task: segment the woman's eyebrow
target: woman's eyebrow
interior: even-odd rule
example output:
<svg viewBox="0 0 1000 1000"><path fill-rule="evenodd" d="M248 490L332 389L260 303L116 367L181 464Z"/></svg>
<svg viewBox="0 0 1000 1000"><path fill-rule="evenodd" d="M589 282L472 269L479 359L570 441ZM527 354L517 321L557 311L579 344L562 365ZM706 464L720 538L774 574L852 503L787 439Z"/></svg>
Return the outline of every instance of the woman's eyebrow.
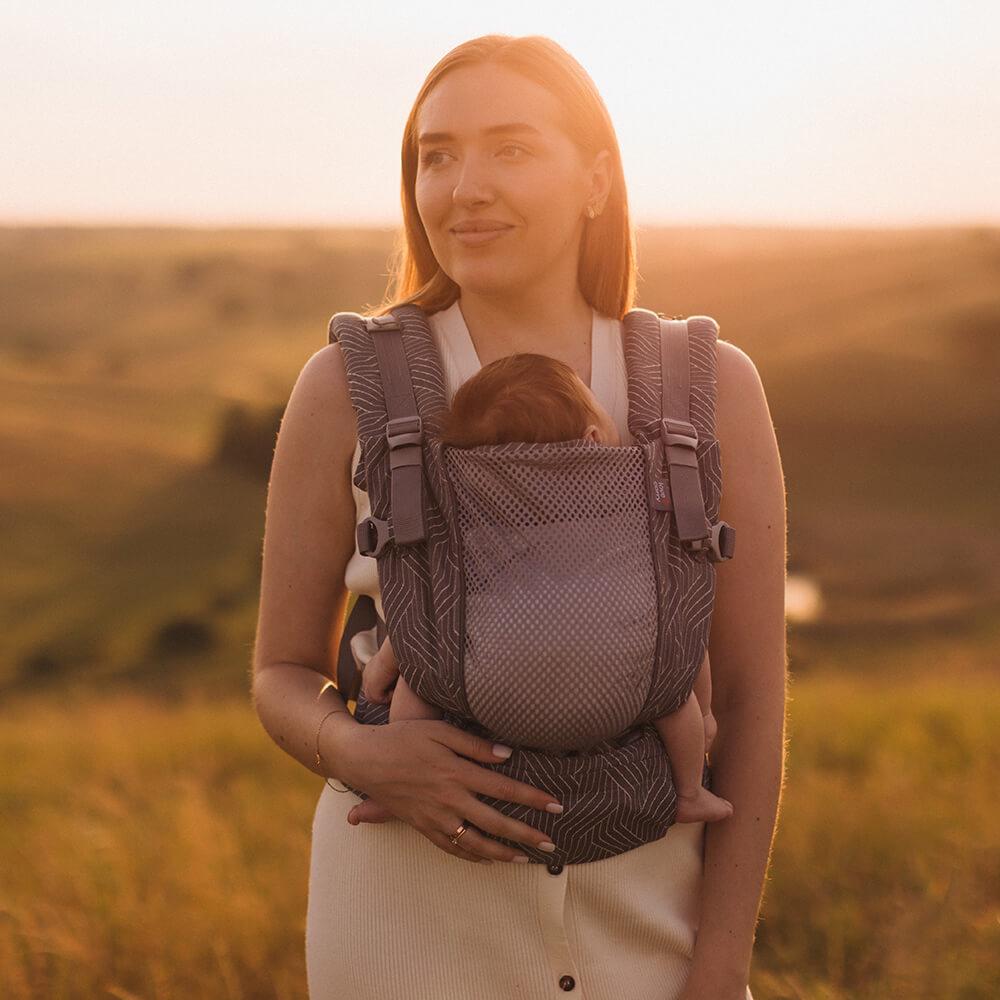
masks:
<svg viewBox="0 0 1000 1000"><path fill-rule="evenodd" d="M486 136L504 133L532 134L538 136L542 135L541 131L528 123L515 122L490 126L481 130L481 134ZM456 137L452 134L445 132L425 132L418 137L418 145L451 141Z"/></svg>

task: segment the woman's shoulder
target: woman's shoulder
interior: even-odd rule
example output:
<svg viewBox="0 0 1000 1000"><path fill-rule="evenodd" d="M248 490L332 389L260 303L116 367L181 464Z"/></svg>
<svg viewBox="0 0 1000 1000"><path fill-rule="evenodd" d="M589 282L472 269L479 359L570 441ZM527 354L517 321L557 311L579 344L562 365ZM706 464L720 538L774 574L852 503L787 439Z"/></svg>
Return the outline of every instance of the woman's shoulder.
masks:
<svg viewBox="0 0 1000 1000"><path fill-rule="evenodd" d="M716 434L721 450L724 483L722 516L736 526L762 509L771 521L778 516L783 498L782 479L775 432L761 376L749 355L734 344L720 339L718 343L716 419Z"/></svg>
<svg viewBox="0 0 1000 1000"><path fill-rule="evenodd" d="M303 365L291 392L281 423L281 434L314 449L319 447L331 457L338 458L349 464L354 451L357 435L356 417L350 395L345 362L340 344L334 341L314 352Z"/></svg>
<svg viewBox="0 0 1000 1000"><path fill-rule="evenodd" d="M754 397L762 394L763 388L759 373L751 357L736 345L719 337L717 341L717 361L716 366L717 388L717 417L721 419L724 411L731 418L738 418L755 408Z"/></svg>
<svg viewBox="0 0 1000 1000"><path fill-rule="evenodd" d="M350 396L346 365L341 345L337 342L332 342L315 351L302 366L293 389L293 397L296 393L307 395L311 401L336 408L344 413L353 412Z"/></svg>

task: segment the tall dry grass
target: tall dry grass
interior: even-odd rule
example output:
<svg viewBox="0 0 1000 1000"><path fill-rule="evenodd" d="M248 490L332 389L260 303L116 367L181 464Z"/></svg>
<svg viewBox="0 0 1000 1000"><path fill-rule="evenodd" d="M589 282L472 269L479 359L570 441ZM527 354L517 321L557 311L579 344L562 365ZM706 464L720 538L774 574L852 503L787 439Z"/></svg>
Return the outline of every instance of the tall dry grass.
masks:
<svg viewBox="0 0 1000 1000"><path fill-rule="evenodd" d="M244 700L208 701L194 698L172 705L136 695L121 694L69 703L30 700L7 714L0 739L5 767L0 792L5 820L0 828L0 995L11 998L181 998L303 998L303 933L311 799L317 791L316 779L274 749Z"/></svg>
<svg viewBox="0 0 1000 1000"><path fill-rule="evenodd" d="M4 527L0 603L0 998L302 998L309 827L320 783L270 743L251 711L245 676L255 618L264 496L262 482L212 464L220 422L233 405L280 406L335 310L362 310L380 297L392 234L378 231L0 227L0 513ZM1000 231L995 228L824 231L711 228L643 231L641 305L671 314L710 314L754 360L765 382L789 488L789 567L819 584L826 604L821 620L792 632L789 770L771 875L758 934L752 983L755 1000L976 1000L1000 996L1000 810L997 805L1000 540L993 523L1000 473L988 444L1000 433Z"/></svg>
<svg viewBox="0 0 1000 1000"><path fill-rule="evenodd" d="M320 783L269 742L246 699L159 701L139 695L113 694L64 704L29 698L6 710L0 752L6 764L0 788L4 819L0 841L0 996L31 1000L304 998L304 939L310 823ZM792 680L789 708L789 767L773 864L758 932L752 983L755 1000L984 1000L1000 995L1000 811L994 792L1000 757L1000 680L986 671L922 673L905 680L823 672Z"/></svg>

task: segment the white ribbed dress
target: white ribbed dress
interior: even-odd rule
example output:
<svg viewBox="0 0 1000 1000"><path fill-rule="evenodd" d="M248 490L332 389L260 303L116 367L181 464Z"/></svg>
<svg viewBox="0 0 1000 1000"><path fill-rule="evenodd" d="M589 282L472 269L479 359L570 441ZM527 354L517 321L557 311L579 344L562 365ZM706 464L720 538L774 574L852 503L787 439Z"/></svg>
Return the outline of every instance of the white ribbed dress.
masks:
<svg viewBox="0 0 1000 1000"><path fill-rule="evenodd" d="M345 817L360 798L324 785L314 814L306 930L306 962L310 1000L554 1000L568 995L579 1000L675 1000L685 984L694 947L702 876L704 823L674 824L663 838L612 858L578 865L512 864L478 865L449 856L401 820L350 827ZM613 418L625 445L634 443L627 426L627 390L620 321L593 312L591 390ZM481 366L458 302L429 318L444 365L448 397ZM382 616L375 560L355 551L344 573L349 591L372 595ZM370 513L367 494L354 488L358 523ZM361 452L356 447L352 472Z"/></svg>

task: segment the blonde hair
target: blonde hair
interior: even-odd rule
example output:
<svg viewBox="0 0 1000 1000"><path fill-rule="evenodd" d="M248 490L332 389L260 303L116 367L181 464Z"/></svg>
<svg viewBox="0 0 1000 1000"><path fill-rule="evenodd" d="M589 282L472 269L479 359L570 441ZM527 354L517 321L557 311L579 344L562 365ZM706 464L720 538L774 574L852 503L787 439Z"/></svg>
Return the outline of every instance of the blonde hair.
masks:
<svg viewBox="0 0 1000 1000"><path fill-rule="evenodd" d="M460 296L460 287L442 271L434 255L416 207L415 184L418 163L417 119L426 96L445 74L461 66L496 64L516 72L545 88L557 99L563 111L563 127L586 161L605 148L611 153L611 189L601 216L587 221L581 243L578 276L581 293L588 304L602 314L619 319L634 306L637 280L634 230L630 221L624 175L617 138L608 111L593 81L576 59L549 37L491 34L472 39L453 48L433 67L421 87L405 124L401 155L402 169L401 190L403 229L396 242L390 262L390 278L385 300L369 311L379 316L400 305L414 303L430 314L451 306Z"/></svg>

